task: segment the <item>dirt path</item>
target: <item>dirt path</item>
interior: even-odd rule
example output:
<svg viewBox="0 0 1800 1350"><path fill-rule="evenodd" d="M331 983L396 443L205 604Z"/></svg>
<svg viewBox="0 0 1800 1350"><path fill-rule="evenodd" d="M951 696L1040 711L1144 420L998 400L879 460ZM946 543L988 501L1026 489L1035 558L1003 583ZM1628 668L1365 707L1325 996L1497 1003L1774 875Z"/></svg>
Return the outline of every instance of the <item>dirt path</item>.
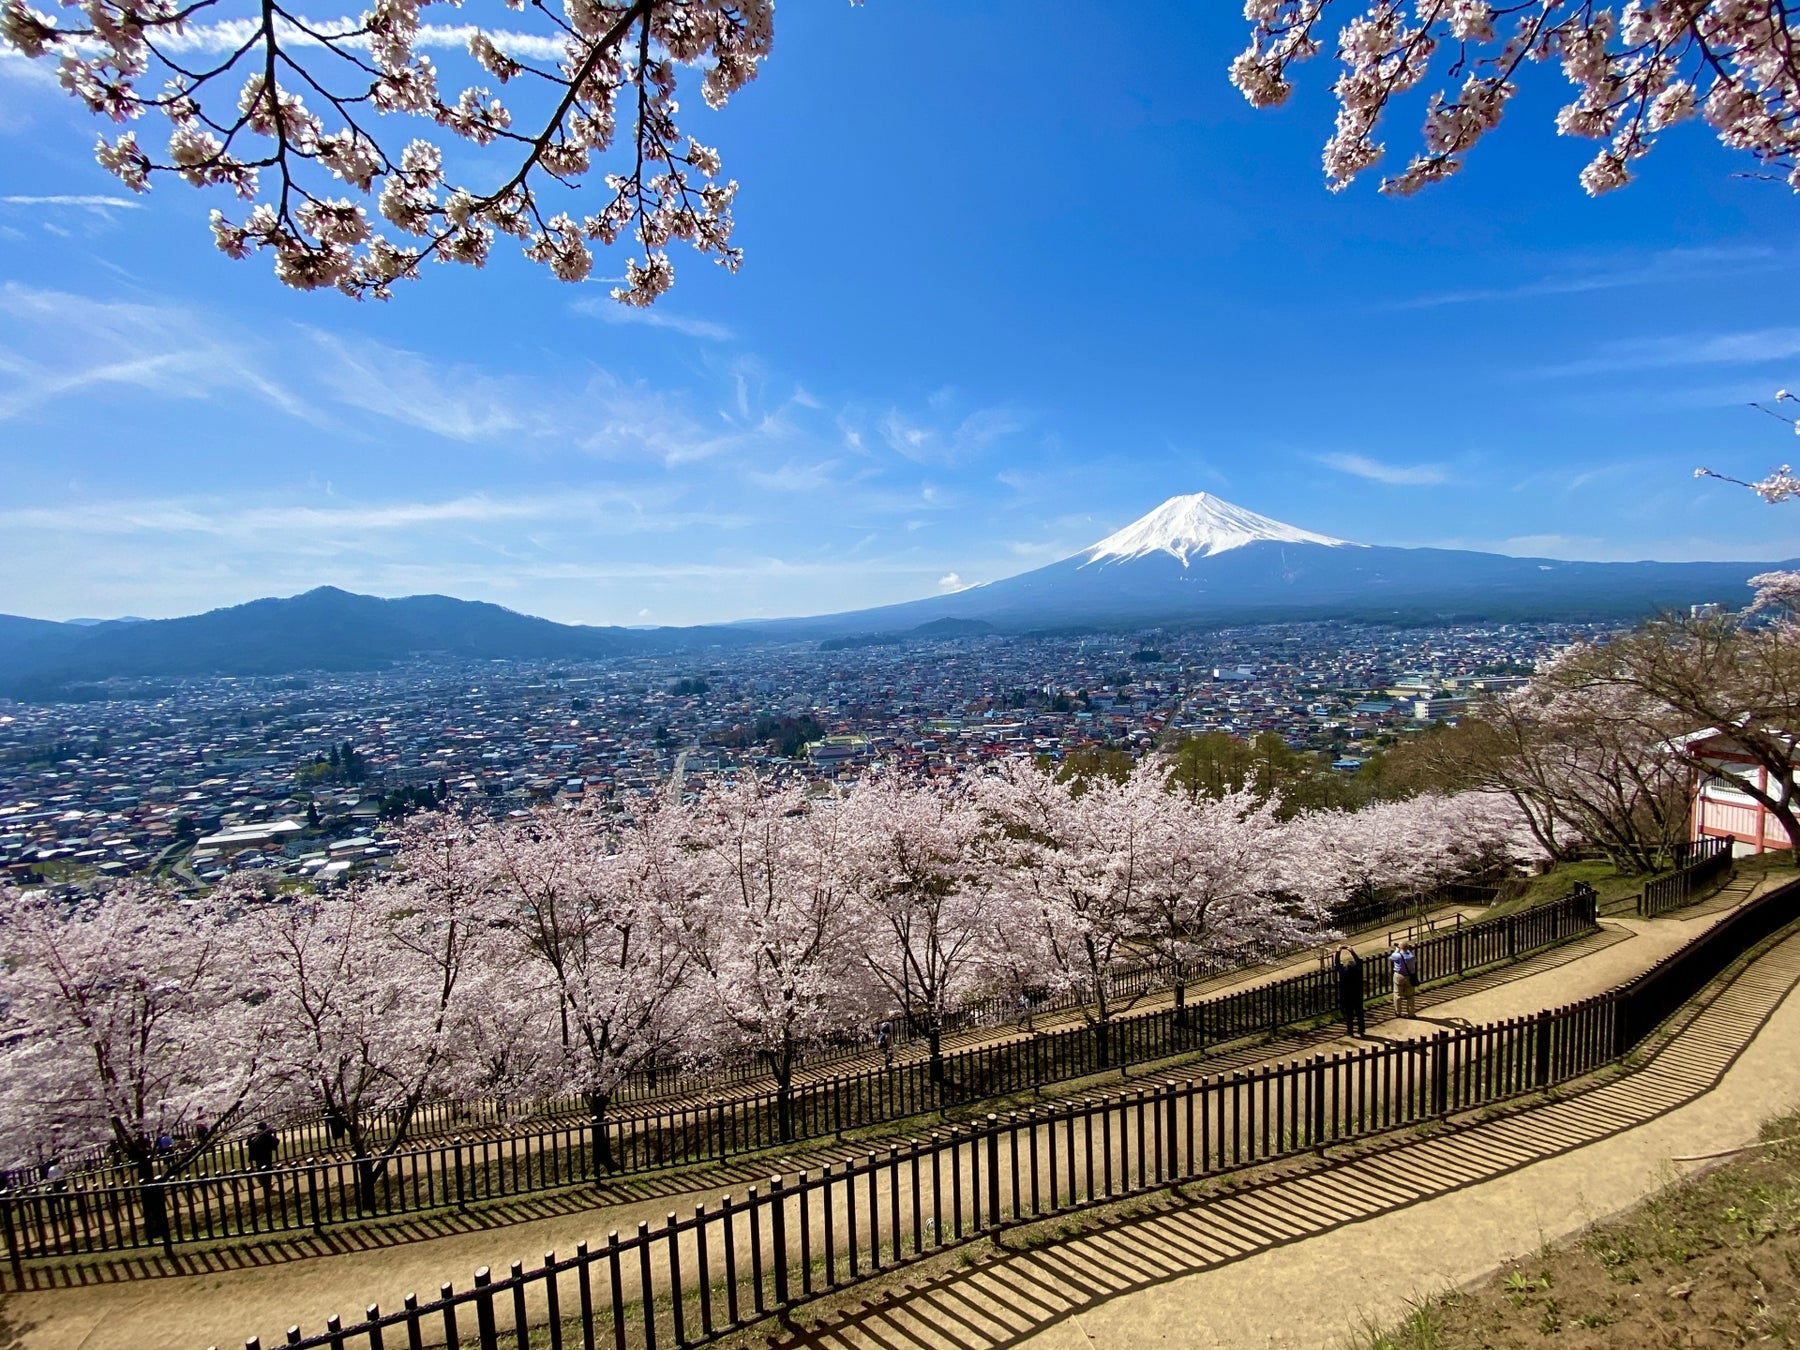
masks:
<svg viewBox="0 0 1800 1350"><path fill-rule="evenodd" d="M452 1232L453 1218L417 1225L424 1240L366 1250L343 1250L357 1241L353 1235L334 1235L321 1245L341 1250L304 1260L208 1272L181 1278L134 1279L11 1297L8 1308L28 1327L23 1344L33 1350L102 1350L239 1344L252 1331L277 1344L290 1320L317 1331L333 1311L351 1321L370 1300L394 1307L408 1291L429 1298L447 1276L464 1284L470 1271L485 1264L503 1271L514 1259L534 1264L545 1251L571 1252L578 1241L602 1239L611 1228L628 1233L640 1222L659 1223L671 1212L691 1213L695 1202L715 1200L725 1186L711 1178L702 1189L555 1212L552 1202L536 1207L543 1216L483 1231ZM1610 921L1613 938L1563 958L1551 953L1543 970L1536 962L1483 990L1451 997L1447 989L1423 1010L1431 1019L1497 1017L1564 1002L1610 986L1652 963L1718 917L1716 913L1690 921ZM743 1181L769 1172L817 1165L818 1153L791 1159L759 1159L739 1172ZM1431 1029L1390 1020L1377 1028L1379 1035ZM1338 1044L1322 1038L1307 1053Z"/></svg>
<svg viewBox="0 0 1800 1350"><path fill-rule="evenodd" d="M1504 1176L1237 1261L1075 1311L1067 1319L1019 1342L1039 1350L1092 1350L1159 1345L1194 1347L1313 1347L1333 1345L1363 1327L1393 1325L1405 1315L1407 1299L1472 1282L1498 1266L1634 1204L1701 1163L1673 1163L1674 1158L1723 1150L1754 1140L1761 1121L1800 1102L1800 1000L1790 996L1715 1090L1657 1120Z"/></svg>
<svg viewBox="0 0 1800 1350"><path fill-rule="evenodd" d="M1134 1350L1142 1346L1215 1348L1340 1346L1405 1316L1407 1300L1471 1282L1504 1263L1635 1203L1701 1163L1675 1161L1747 1143L1764 1119L1800 1104L1800 937L1791 937L1745 973L1648 1067L1583 1094L1456 1131L1369 1151L1331 1168L1278 1176L1036 1250L1018 1252L861 1301L801 1332L769 1340L783 1350L968 1350L1024 1346L1037 1350Z"/></svg>

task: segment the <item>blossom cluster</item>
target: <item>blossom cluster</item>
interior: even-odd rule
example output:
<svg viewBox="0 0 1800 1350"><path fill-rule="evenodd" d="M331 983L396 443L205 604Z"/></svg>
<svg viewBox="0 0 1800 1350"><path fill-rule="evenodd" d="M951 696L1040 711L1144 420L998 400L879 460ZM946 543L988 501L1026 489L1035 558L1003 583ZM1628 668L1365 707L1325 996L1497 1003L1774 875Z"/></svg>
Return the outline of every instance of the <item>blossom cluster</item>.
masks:
<svg viewBox="0 0 1800 1350"><path fill-rule="evenodd" d="M1583 0L1338 0L1351 14L1336 31L1338 114L1323 156L1328 184L1339 190L1385 155L1376 129L1391 100L1425 81L1436 65L1459 84L1435 91L1426 107L1421 150L1381 185L1384 192L1405 195L1459 172L1471 148L1499 123L1524 63L1557 63L1575 92L1556 118L1558 133L1604 142L1579 176L1584 189L1597 196L1630 182L1633 166L1666 127L1700 116L1727 147L1747 152L1761 165L1800 189L1800 130L1793 51L1798 30L1789 22L1789 7L1778 0L1630 0L1618 9ZM1322 51L1331 0L1245 0L1252 40L1230 67L1231 80L1256 107L1278 105L1291 93L1290 67Z"/></svg>
<svg viewBox="0 0 1800 1350"><path fill-rule="evenodd" d="M11 1163L106 1144L148 1166L154 1140L310 1113L340 1123L357 1158L398 1150L421 1103L451 1095L526 1100L578 1093L600 1119L627 1076L652 1064L759 1061L786 1091L804 1049L887 1022L931 1044L974 999L1072 991L1103 1024L1120 967L1158 959L1179 972L1259 956L1329 935L1336 905L1380 891L1409 897L1509 852L1519 822L1500 796L1422 797L1355 813L1319 812L1281 821L1274 802L1247 788L1212 799L1169 790L1167 765L1146 759L1123 781L1068 782L1026 760L949 786L875 778L838 795L744 780L699 794L650 799L630 819L577 808L484 823L441 817L411 827L395 869L326 896L261 895L247 882L186 903L144 884L125 884L87 902L9 891L0 924L0 1096Z"/></svg>
<svg viewBox="0 0 1800 1350"><path fill-rule="evenodd" d="M0 43L29 58L55 61L61 85L90 111L123 127L153 116L167 123L166 137L134 126L99 139L98 162L136 192L165 175L235 194L242 212L212 211L216 246L235 259L266 252L284 284L383 298L428 260L483 266L500 234L563 281L582 282L593 270L592 246L632 238L639 250L615 299L648 306L673 283L669 243L679 239L733 271L743 255L731 242L736 182L723 178L719 154L680 132L677 93L683 69L698 69L699 94L716 109L755 77L773 39L773 0L562 0L554 5L505 0L515 15L505 29L427 24L428 0L376 0L357 18L311 21L277 0L232 10L233 0L66 0L51 12L20 0L0 0ZM426 47L464 34L469 63L487 81L519 91L510 104L484 82L448 90ZM595 210L558 209L595 172L608 193Z"/></svg>

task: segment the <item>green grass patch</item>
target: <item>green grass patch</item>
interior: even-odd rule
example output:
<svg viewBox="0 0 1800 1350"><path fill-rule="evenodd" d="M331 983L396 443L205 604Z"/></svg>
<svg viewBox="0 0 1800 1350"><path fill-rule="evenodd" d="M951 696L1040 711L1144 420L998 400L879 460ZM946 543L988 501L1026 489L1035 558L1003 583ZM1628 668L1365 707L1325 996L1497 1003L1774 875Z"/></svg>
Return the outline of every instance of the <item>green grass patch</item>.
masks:
<svg viewBox="0 0 1800 1350"><path fill-rule="evenodd" d="M1800 1138L1800 1113L1769 1120L1760 1133L1767 1145L1743 1152L1711 1170L1677 1182L1635 1207L1533 1255L1509 1264L1472 1290L1421 1300L1392 1328L1366 1329L1353 1340L1359 1350L1465 1350L1562 1344L1635 1350L1639 1347L1673 1345L1709 1350L1750 1345L1800 1345Z"/></svg>

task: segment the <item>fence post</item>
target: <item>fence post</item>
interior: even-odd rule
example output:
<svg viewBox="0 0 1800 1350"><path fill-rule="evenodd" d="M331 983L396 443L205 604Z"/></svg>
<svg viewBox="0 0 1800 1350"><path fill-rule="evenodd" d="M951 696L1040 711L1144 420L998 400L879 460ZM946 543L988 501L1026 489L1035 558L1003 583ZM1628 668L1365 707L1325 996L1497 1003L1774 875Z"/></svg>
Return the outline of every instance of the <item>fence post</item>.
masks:
<svg viewBox="0 0 1800 1350"><path fill-rule="evenodd" d="M474 1285L477 1296L476 1303L478 1338L481 1350L498 1350L497 1331L492 1296L490 1291L491 1277L490 1269L484 1265L474 1273Z"/></svg>
<svg viewBox="0 0 1800 1350"><path fill-rule="evenodd" d="M0 1220L3 1224L15 1288L21 1292L24 1288L21 1254L14 1211L14 1199L9 1195L0 1196Z"/></svg>
<svg viewBox="0 0 1800 1350"><path fill-rule="evenodd" d="M991 1230L997 1233L1001 1227L999 1149L999 1124L997 1114L990 1112L987 1116L987 1147L989 1226Z"/></svg>
<svg viewBox="0 0 1800 1350"><path fill-rule="evenodd" d="M788 1252L786 1226L784 1182L782 1176L774 1175L769 1180L769 1199L771 1214L771 1235L775 1301L777 1308L783 1308L789 1305ZM805 1204L804 1187L800 1193Z"/></svg>
<svg viewBox="0 0 1800 1350"><path fill-rule="evenodd" d="M1535 1083L1540 1088L1547 1087L1550 1081L1551 1061L1551 1040L1554 1022L1553 1015L1549 1010L1538 1013L1535 1048Z"/></svg>
<svg viewBox="0 0 1800 1350"><path fill-rule="evenodd" d="M466 1208L465 1177L462 1150L462 1142L459 1137L454 1137L451 1142L453 1152L456 1202L459 1210Z"/></svg>
<svg viewBox="0 0 1800 1350"><path fill-rule="evenodd" d="M1312 1110L1310 1114L1312 1127L1312 1147L1322 1155L1326 1143L1325 1110L1326 1056L1320 1054L1313 1057L1313 1071L1311 1079Z"/></svg>
<svg viewBox="0 0 1800 1350"><path fill-rule="evenodd" d="M1433 1114L1442 1116L1448 1112L1448 1032L1440 1031L1434 1037L1432 1043L1432 1076Z"/></svg>
<svg viewBox="0 0 1800 1350"><path fill-rule="evenodd" d="M309 1163L307 1169L307 1185L311 1225L315 1232L321 1231L321 1222L318 1202L317 1185L318 1165Z"/></svg>
<svg viewBox="0 0 1800 1350"><path fill-rule="evenodd" d="M1180 1145L1178 1135L1177 1091L1171 1084L1166 1090L1166 1107L1167 1175L1173 1183L1183 1175L1180 1166ZM1031 1140L1035 1158L1035 1131Z"/></svg>

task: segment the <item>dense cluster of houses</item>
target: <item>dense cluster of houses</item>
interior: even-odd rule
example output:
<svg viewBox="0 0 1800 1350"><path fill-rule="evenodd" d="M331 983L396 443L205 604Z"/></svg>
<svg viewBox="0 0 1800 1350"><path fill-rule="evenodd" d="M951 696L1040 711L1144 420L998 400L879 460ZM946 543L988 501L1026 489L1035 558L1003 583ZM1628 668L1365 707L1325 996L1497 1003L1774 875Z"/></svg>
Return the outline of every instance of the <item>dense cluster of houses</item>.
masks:
<svg viewBox="0 0 1800 1350"><path fill-rule="evenodd" d="M1576 629L1548 624L1401 630L1316 623L1201 632L915 641L823 650L805 643L585 663L420 661L379 672L265 679L219 679L117 691L118 699L69 705L0 704L0 866L22 877L163 872L197 885L239 869L325 884L387 855L386 827L421 801L452 797L503 814L549 799L644 794L674 775L707 775L743 769L824 778L878 762L911 774L947 774L994 755L1058 755L1093 746L1140 751L1173 736L1217 730L1247 738L1273 731L1294 747L1332 752L1340 769L1354 771L1367 749L1426 721L1458 716L1472 695L1518 682L1541 653L1569 641ZM813 734L783 744L757 733L767 725L801 726Z"/></svg>

